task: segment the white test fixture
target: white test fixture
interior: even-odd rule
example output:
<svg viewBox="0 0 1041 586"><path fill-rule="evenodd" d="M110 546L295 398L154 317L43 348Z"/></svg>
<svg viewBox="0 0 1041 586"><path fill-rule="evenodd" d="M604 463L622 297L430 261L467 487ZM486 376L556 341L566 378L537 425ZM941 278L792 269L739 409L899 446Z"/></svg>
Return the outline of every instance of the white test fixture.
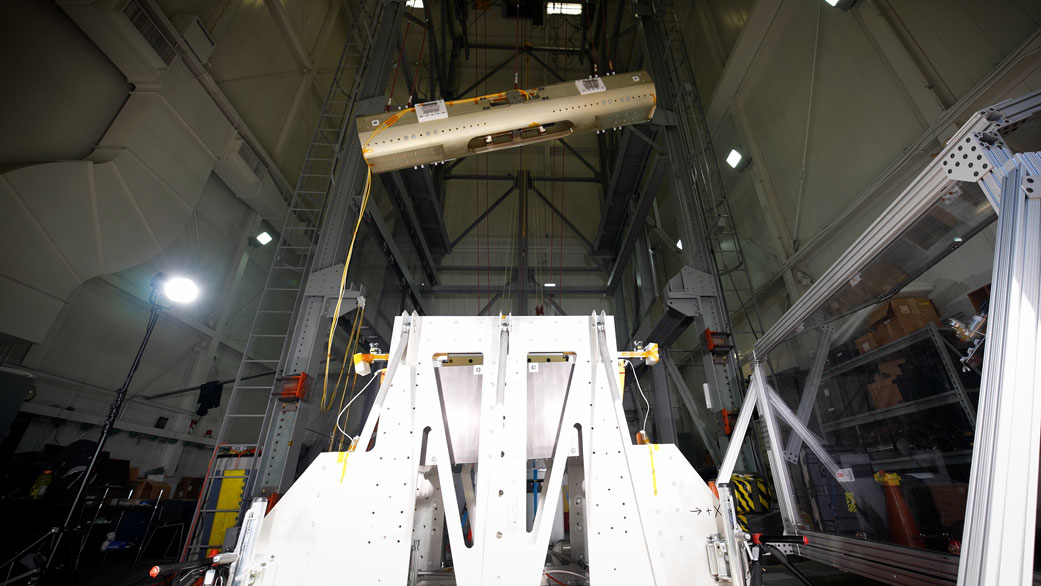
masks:
<svg viewBox="0 0 1041 586"><path fill-rule="evenodd" d="M640 71L561 83L535 89L507 91L475 98L421 103L406 109L357 119L357 127L363 155L373 174L447 161L470 155L526 145L588 132L610 130L651 120L656 106L655 85L646 71Z"/></svg>
<svg viewBox="0 0 1041 586"><path fill-rule="evenodd" d="M721 538L726 511L674 444L633 444L623 410L613 319L609 316L495 317L412 316L397 317L385 375L353 451L321 453L265 518L262 499L240 533L231 586L286 586L302 584L378 584L399 586L448 579L458 586L535 586L546 583L547 555L558 520L554 514L566 491L570 514L570 557L588 566L568 566L598 585L732 584L726 562L744 564L743 551L727 557ZM547 468L531 530L525 522L531 459L545 460ZM454 570L442 572L443 533L447 533ZM472 542L464 538L461 501L466 503ZM560 573L561 582L574 578Z"/></svg>

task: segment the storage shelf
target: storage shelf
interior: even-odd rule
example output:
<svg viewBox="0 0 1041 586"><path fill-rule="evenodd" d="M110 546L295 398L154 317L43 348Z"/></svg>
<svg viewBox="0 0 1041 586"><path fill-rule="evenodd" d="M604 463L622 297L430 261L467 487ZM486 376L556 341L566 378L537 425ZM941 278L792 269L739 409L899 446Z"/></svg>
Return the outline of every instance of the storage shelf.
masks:
<svg viewBox="0 0 1041 586"><path fill-rule="evenodd" d="M959 399L957 391L948 391L939 394L912 401L901 403L893 406L827 422L821 424L822 431L829 432L900 416L953 403L957 403Z"/></svg>
<svg viewBox="0 0 1041 586"><path fill-rule="evenodd" d="M877 459L870 459L871 463L873 467L884 466L890 471L906 468L917 468L930 457L942 457L944 465L965 464L970 462L972 457L972 449L964 449L945 452L939 451L919 451L916 455Z"/></svg>
<svg viewBox="0 0 1041 586"><path fill-rule="evenodd" d="M874 362L878 359L907 347L915 343L928 339L931 334L930 330L936 328L935 324L930 323L914 332L896 340L876 348L824 371L821 378L822 381L839 375L860 366Z"/></svg>

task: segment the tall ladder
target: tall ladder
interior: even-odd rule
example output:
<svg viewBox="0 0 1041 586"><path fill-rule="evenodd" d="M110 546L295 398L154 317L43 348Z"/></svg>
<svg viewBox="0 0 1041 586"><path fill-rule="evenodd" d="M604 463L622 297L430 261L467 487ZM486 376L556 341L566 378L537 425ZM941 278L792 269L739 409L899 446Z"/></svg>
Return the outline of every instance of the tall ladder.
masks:
<svg viewBox="0 0 1041 586"><path fill-rule="evenodd" d="M375 29L380 20L384 2L377 0L361 0L316 124L278 241L273 262L257 302L257 310L219 432L181 559L195 559L208 549L221 546L224 536L219 528L235 526L249 503L244 495L250 495L261 465L263 445L274 416L276 402L270 397L282 391L287 357L295 329L294 318L304 297L303 292L319 237L322 216L345 145L352 137L345 135L353 119L363 73L369 64ZM229 455L236 457L237 464L225 467L220 465Z"/></svg>
<svg viewBox="0 0 1041 586"><path fill-rule="evenodd" d="M720 171L719 163L708 129L704 109L689 60L675 0L656 0L655 8L663 25L668 49L666 56L667 70L673 78L672 87L677 89L675 111L686 148L686 164L693 170L696 195L695 204L704 218L706 233L716 264L717 273L725 298L734 335L743 334L755 340L765 332L753 286Z"/></svg>

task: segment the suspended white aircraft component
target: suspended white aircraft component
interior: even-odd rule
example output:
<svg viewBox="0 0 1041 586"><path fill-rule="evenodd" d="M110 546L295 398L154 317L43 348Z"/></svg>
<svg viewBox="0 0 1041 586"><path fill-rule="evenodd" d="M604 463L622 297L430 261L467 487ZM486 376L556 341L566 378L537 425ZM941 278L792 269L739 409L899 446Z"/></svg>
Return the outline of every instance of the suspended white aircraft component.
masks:
<svg viewBox="0 0 1041 586"><path fill-rule="evenodd" d="M611 317L421 317L414 315L397 317L386 373L353 451L322 453L264 518L262 500L241 531L231 586L287 586L305 584L426 584L538 586L547 583L547 574L566 582L578 576L598 585L731 584L728 560L744 564L743 551L729 557L722 541L724 508L674 445L633 444L623 410L613 323ZM546 565L562 498L568 503L570 531L564 566ZM545 475L531 483L531 461L544 462ZM447 570L443 542L447 532L453 570ZM537 513L525 506L537 496Z"/></svg>
<svg viewBox="0 0 1041 586"><path fill-rule="evenodd" d="M377 173L441 162L483 152L520 146L586 132L606 130L651 120L656 105L655 86L645 70L633 73L596 77L527 90L513 90L470 99L428 102L395 112L357 118L357 127L364 157L373 173Z"/></svg>

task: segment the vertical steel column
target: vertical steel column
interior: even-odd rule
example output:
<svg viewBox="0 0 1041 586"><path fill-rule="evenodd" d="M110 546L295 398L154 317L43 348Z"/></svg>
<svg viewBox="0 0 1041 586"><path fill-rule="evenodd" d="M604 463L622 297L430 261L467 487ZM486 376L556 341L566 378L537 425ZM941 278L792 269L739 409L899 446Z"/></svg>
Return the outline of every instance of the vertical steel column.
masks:
<svg viewBox="0 0 1041 586"><path fill-rule="evenodd" d="M712 429L701 415L696 405L694 397L683 378L673 359L668 354L662 353L661 358L669 372L670 380L676 385L679 396L685 405L704 446L716 464L721 462L720 448L717 437L710 438L708 429Z"/></svg>
<svg viewBox="0 0 1041 586"><path fill-rule="evenodd" d="M528 315L528 304L527 289L529 282L527 246L527 229L528 191L531 177L527 171L521 170L518 173L518 218L516 239L517 243L517 255L518 277L516 281L517 295L515 310L515 315Z"/></svg>
<svg viewBox="0 0 1041 586"><path fill-rule="evenodd" d="M351 122L348 127L329 202L326 208L311 271L316 272L344 263L357 215L357 202L363 195L368 173L356 135L355 123ZM309 400L282 404L271 427L258 480L253 486L253 496L259 495L265 487L284 492L294 481L305 428L324 429L328 427L317 421L322 415ZM385 104L384 95L388 81L403 13L403 2L384 1L379 22L371 42L373 46L369 68L355 73L363 77L354 116L380 112ZM328 332L332 319L324 315L324 297L306 297L294 317L292 342L282 371L287 374L306 372L312 380L317 380L323 353L319 348L323 342L321 334ZM290 439L276 443L271 440L276 432Z"/></svg>
<svg viewBox="0 0 1041 586"><path fill-rule="evenodd" d="M647 67L655 84L657 107L662 114L662 119L651 121L662 125L660 134L668 156L672 189L680 214L679 226L682 231L683 252L692 267L713 276L714 296L700 297L700 316L694 322L701 330L733 332L725 305L724 296L709 241L692 167L687 162L691 157L685 144L682 125L686 123L681 114L676 111L679 93L693 88L677 87L675 73L669 70L669 45L662 12L645 0L634 0L631 5L636 14ZM716 408L734 409L743 401L740 393L736 354L732 353L724 363L717 363L711 353L705 353L703 359L706 376L724 403Z"/></svg>
<svg viewBox="0 0 1041 586"><path fill-rule="evenodd" d="M1007 173L1002 184L991 293L990 314L981 383L978 416L958 580L959 586L986 584L1032 584L1041 420L1041 396L1036 389L1041 376L1041 335L1039 331L1041 304L1041 159L1036 153L1015 156L1006 166Z"/></svg>
<svg viewBox="0 0 1041 586"><path fill-rule="evenodd" d="M668 381L668 374L664 363L661 361L650 367L652 375L654 388L654 413L657 436L654 440L658 443L676 443L676 435L672 404ZM661 353L668 352L662 348Z"/></svg>
<svg viewBox="0 0 1041 586"><path fill-rule="evenodd" d="M958 396L959 403L966 415L971 427L975 430L976 424L976 412L969 398L961 378L961 374L954 363L936 324L930 322L926 327L930 337L936 348L948 377Z"/></svg>

